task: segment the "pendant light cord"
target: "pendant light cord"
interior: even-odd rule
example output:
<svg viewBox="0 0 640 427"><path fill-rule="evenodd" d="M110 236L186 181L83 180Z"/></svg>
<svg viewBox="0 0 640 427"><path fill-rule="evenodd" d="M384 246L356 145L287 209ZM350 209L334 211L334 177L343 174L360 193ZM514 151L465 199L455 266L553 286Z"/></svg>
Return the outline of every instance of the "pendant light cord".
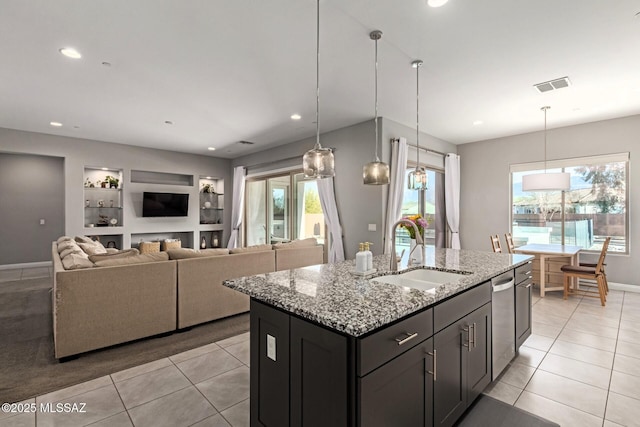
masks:
<svg viewBox="0 0 640 427"><path fill-rule="evenodd" d="M421 63L416 61L416 113L417 111L416 118L416 129L417 133L416 137L417 153L417 160L416 171L418 171L420 166L420 162L419 157L420 157L419 134L419 70Z"/></svg>
<svg viewBox="0 0 640 427"><path fill-rule="evenodd" d="M375 161L380 162L378 155L378 37L375 40L375 116L374 120L375 132Z"/></svg>
<svg viewBox="0 0 640 427"><path fill-rule="evenodd" d="M320 95L319 78L320 47L320 27L319 29L320 21L320 0L317 0L317 30L316 37L317 35L316 46L317 50L316 65L316 144L315 148L317 149L321 148L320 141L320 133L319 110L319 99Z"/></svg>
<svg viewBox="0 0 640 427"><path fill-rule="evenodd" d="M541 108L544 112L544 172L546 175L547 171L547 110L551 107L547 106L546 106Z"/></svg>

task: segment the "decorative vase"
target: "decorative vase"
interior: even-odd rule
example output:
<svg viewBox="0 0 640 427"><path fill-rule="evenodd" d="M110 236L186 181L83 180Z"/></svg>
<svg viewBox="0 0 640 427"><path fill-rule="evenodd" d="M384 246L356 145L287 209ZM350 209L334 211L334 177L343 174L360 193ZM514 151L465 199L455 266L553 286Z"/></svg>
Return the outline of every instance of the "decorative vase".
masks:
<svg viewBox="0 0 640 427"><path fill-rule="evenodd" d="M422 261L422 245L418 245L416 241L416 239L411 239L410 242L410 264L420 264Z"/></svg>
<svg viewBox="0 0 640 427"><path fill-rule="evenodd" d="M212 236L211 245L214 249L215 248L219 247L219 241L218 237L216 233L215 232Z"/></svg>
<svg viewBox="0 0 640 427"><path fill-rule="evenodd" d="M202 250L206 248L206 242L205 237L202 237L200 246Z"/></svg>

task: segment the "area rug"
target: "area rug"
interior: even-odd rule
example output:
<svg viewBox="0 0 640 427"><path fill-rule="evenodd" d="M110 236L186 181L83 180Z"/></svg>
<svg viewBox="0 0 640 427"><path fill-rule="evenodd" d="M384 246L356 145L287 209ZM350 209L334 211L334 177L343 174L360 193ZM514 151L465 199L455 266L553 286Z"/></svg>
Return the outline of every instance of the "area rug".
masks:
<svg viewBox="0 0 640 427"><path fill-rule="evenodd" d="M60 364L54 357L52 330L51 296L52 278L43 278L0 283L0 402L17 402L53 391L176 354L245 332L249 330L249 314L243 314L197 326L185 331L157 337L148 338L82 354L77 358Z"/></svg>
<svg viewBox="0 0 640 427"><path fill-rule="evenodd" d="M540 417L486 395L481 395L458 422L456 427L511 427L515 426L522 427L560 427L560 425L552 422Z"/></svg>

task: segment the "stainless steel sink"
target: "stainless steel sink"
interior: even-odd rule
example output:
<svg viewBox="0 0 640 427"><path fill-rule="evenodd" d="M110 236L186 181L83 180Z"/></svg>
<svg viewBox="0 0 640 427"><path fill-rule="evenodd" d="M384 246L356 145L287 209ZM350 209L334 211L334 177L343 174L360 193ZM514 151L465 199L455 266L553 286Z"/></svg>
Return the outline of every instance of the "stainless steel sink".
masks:
<svg viewBox="0 0 640 427"><path fill-rule="evenodd" d="M371 280L375 282L389 284L411 288L435 293L435 288L441 284L453 282L458 280L466 275L465 273L457 273L426 269L416 269L405 273L393 275L389 275L372 278Z"/></svg>

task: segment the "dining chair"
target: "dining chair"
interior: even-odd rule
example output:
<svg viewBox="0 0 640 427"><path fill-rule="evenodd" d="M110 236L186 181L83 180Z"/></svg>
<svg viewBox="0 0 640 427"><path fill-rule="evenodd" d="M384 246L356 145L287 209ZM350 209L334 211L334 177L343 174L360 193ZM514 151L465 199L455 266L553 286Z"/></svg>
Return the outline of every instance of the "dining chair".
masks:
<svg viewBox="0 0 640 427"><path fill-rule="evenodd" d="M499 235L496 234L495 236L491 235L490 236L492 247L493 251L496 253L502 253L502 250L500 242Z"/></svg>
<svg viewBox="0 0 640 427"><path fill-rule="evenodd" d="M605 277L603 271L603 266L611 237L607 237L603 245L602 250L597 263L595 267L576 265L565 265L560 268L564 275L564 299L567 299L569 294L581 295L587 297L599 298L603 307L606 303L607 286ZM583 279L587 279L596 280L598 291L593 291L581 289L570 289L570 278Z"/></svg>
<svg viewBox="0 0 640 427"><path fill-rule="evenodd" d="M505 233L505 239L507 247L508 253L513 254L515 253L515 247L513 242L513 238L511 233Z"/></svg>

